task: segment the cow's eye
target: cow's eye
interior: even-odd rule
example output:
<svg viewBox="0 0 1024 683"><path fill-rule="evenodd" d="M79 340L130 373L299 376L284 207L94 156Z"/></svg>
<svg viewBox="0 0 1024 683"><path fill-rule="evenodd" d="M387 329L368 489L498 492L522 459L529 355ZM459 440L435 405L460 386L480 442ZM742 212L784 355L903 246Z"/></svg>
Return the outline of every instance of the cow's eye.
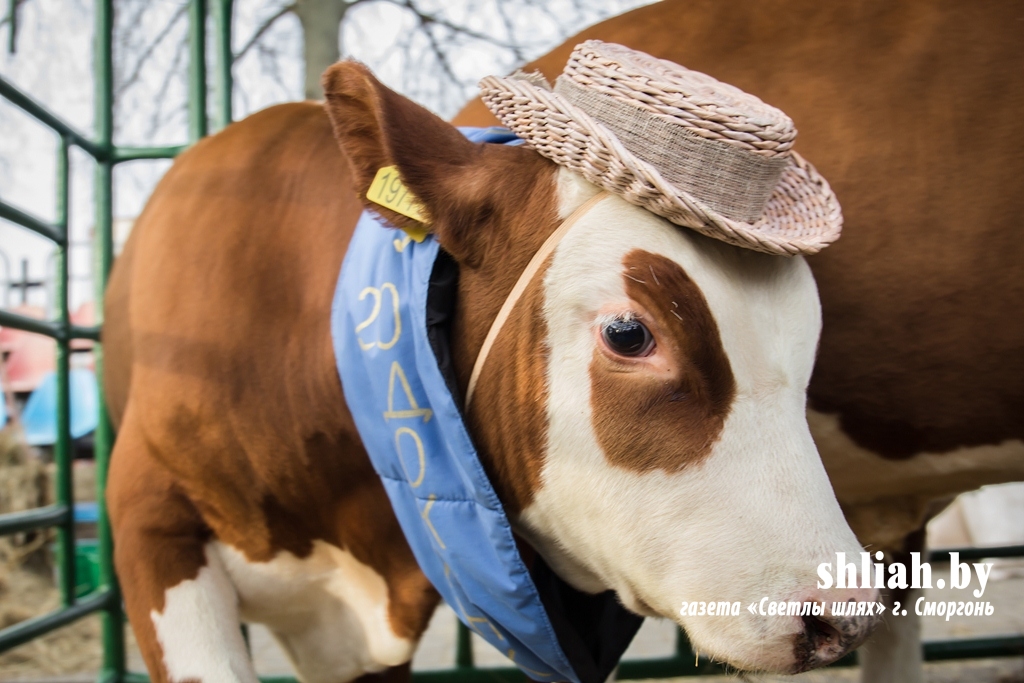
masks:
<svg viewBox="0 0 1024 683"><path fill-rule="evenodd" d="M620 355L633 357L647 354L651 350L654 340L650 332L644 324L635 318L617 318L605 324L602 330L603 339L611 350Z"/></svg>

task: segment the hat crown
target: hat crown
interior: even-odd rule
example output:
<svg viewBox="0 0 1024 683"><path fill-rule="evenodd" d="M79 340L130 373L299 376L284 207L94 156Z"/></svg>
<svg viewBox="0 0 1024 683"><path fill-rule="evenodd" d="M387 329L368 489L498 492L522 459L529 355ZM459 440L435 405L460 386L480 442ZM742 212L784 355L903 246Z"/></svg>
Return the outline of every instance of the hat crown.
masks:
<svg viewBox="0 0 1024 683"><path fill-rule="evenodd" d="M746 149L764 156L787 156L798 133L791 119L783 112L752 95L703 73L615 44L589 39L576 47L562 74L563 78L686 127L706 139L717 139L741 149Z"/></svg>
<svg viewBox="0 0 1024 683"><path fill-rule="evenodd" d="M540 74L485 77L480 84L483 100L493 113L529 146L556 163L582 174L587 180L674 223L738 246L775 254L815 253L839 237L843 220L836 196L815 168L792 149L797 132L790 117L746 92L700 73L616 44L588 41L577 46L553 89Z"/></svg>

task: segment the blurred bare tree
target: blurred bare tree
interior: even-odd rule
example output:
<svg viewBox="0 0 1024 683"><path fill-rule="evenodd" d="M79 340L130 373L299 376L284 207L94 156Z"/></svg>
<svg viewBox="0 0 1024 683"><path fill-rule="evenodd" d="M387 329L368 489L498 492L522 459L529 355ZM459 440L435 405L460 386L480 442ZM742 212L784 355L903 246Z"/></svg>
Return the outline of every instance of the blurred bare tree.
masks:
<svg viewBox="0 0 1024 683"><path fill-rule="evenodd" d="M484 68L507 71L541 53L583 26L637 5L644 0L237 0L236 12L252 17L245 28L236 20L235 65L255 53L263 76L284 85L287 78L281 74L281 56L301 43L302 97L315 100L322 96L319 79L324 70L342 56L354 56L378 70L386 63L394 75L392 85L441 113L453 111L472 94ZM166 94L173 71L186 61L187 2L179 0L172 11L167 11L168 3L153 3L148 0L117 0L119 51L118 95L124 95L138 83L146 65L171 44L174 52L157 93L158 99ZM273 37L274 30L290 21L297 22L300 41L282 41ZM162 16L163 26L149 31L138 31L154 13Z"/></svg>
<svg viewBox="0 0 1024 683"><path fill-rule="evenodd" d="M290 14L298 18L303 34L304 98L313 99L321 97L320 74L344 53L341 38L346 20L359 5L386 3L400 10L411 27L400 35L393 48L402 53L408 64L417 62L460 89L465 83L454 60L459 50L478 42L504 53L513 60L522 64L527 55L548 44L552 36L563 37L570 30L607 15L627 4L608 0L604 2L533 0L474 0L442 3L425 0L294 0L278 7L263 20L238 52L238 57L244 56L279 19Z"/></svg>

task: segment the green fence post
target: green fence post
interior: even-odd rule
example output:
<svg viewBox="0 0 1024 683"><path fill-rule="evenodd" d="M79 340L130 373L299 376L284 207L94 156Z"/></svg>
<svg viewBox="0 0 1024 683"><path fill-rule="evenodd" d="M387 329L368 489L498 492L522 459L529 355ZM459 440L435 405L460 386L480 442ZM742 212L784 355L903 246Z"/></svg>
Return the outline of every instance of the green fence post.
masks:
<svg viewBox="0 0 1024 683"><path fill-rule="evenodd" d="M215 81L217 98L214 119L216 129L221 130L232 122L232 102L233 84L232 67L233 63L232 40L232 20L233 0L213 0L212 10L214 29L214 49L216 57L215 68Z"/></svg>
<svg viewBox="0 0 1024 683"><path fill-rule="evenodd" d="M95 121L96 143L104 152L104 156L97 159L94 193L95 203L95 235L94 290L97 323L101 325L103 318L103 297L113 257L112 238L113 126L113 0L96 0L96 15L94 53L95 83ZM101 381L99 419L94 438L99 517L97 526L100 585L111 592L102 618L103 659L101 677L106 683L121 683L125 672L124 618L113 560L113 542L105 496L113 437ZM102 379L104 360L102 343L97 343L94 354L97 376Z"/></svg>
<svg viewBox="0 0 1024 683"><path fill-rule="evenodd" d="M8 10L7 14L8 30L8 50L9 54L14 54L16 50L17 16L17 12L18 0L8 0Z"/></svg>
<svg viewBox="0 0 1024 683"><path fill-rule="evenodd" d="M189 77L189 123L190 141L194 143L206 135L208 131L206 77L206 39L205 34L206 4L205 0L191 0L189 8L189 34L190 54Z"/></svg>
<svg viewBox="0 0 1024 683"><path fill-rule="evenodd" d="M474 655L472 645L472 634L469 628L461 621L457 621L457 634L455 666L460 669L472 669L474 666Z"/></svg>
<svg viewBox="0 0 1024 683"><path fill-rule="evenodd" d="M56 189L56 225L62 233L62 240L56 244L57 254L57 274L56 311L59 334L56 339L57 357L57 408L56 425L57 429L54 456L56 468L56 499L58 504L67 507L71 512L58 528L58 582L62 603L65 607L73 605L76 599L74 498L73 491L72 448L70 430L70 326L68 293L69 277L69 233L68 210L69 182L69 154L67 137L61 136L58 143Z"/></svg>

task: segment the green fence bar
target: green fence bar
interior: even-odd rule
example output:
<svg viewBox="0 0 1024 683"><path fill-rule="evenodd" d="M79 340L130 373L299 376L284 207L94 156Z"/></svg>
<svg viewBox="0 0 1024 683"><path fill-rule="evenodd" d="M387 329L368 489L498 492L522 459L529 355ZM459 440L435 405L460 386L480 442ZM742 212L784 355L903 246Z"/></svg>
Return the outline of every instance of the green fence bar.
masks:
<svg viewBox="0 0 1024 683"><path fill-rule="evenodd" d="M529 679L518 669L510 667L502 667L500 668L459 668L444 670L419 671L413 674L413 680L417 683L529 683ZM274 683L297 683L294 678L287 682L281 681Z"/></svg>
<svg viewBox="0 0 1024 683"><path fill-rule="evenodd" d="M177 146L151 147L114 147L111 156L112 161L116 163L139 160L145 160L166 159L173 158L186 149L185 145Z"/></svg>
<svg viewBox="0 0 1024 683"><path fill-rule="evenodd" d="M961 659L977 658L1019 657L1024 656L1024 636L1004 636L987 638L959 639L928 642L924 643L924 661L945 661Z"/></svg>
<svg viewBox="0 0 1024 683"><path fill-rule="evenodd" d="M74 339L86 339L94 341L99 341L100 337L100 326L90 326L70 325L70 337Z"/></svg>
<svg viewBox="0 0 1024 683"><path fill-rule="evenodd" d="M71 519L71 508L66 505L50 505L42 507L0 515L0 536L30 531L35 529L51 527L64 524Z"/></svg>
<svg viewBox="0 0 1024 683"><path fill-rule="evenodd" d="M0 310L0 327L8 327L39 334L56 339L60 337L64 332L56 322L41 320L18 314L7 311Z"/></svg>
<svg viewBox="0 0 1024 683"><path fill-rule="evenodd" d="M112 595L107 591L97 591L80 599L72 606L63 608L45 615L23 621L0 632L0 653L18 646L54 630L70 624L79 619L100 610L107 609L112 605Z"/></svg>
<svg viewBox="0 0 1024 683"><path fill-rule="evenodd" d="M63 235L59 227L52 225L21 210L6 202L0 200L0 217L27 229L59 245L63 239Z"/></svg>
<svg viewBox="0 0 1024 683"><path fill-rule="evenodd" d="M98 341L100 336L100 330L98 326L89 326L71 325L64 329L58 321L52 321L42 320L7 311L0 310L0 327L8 327L43 335L55 339L60 339L66 336L72 339L86 339Z"/></svg>
<svg viewBox="0 0 1024 683"><path fill-rule="evenodd" d="M105 156L106 150L75 129L4 78L0 76L0 96L7 100L45 126L51 129L88 153L96 159Z"/></svg>
<svg viewBox="0 0 1024 683"><path fill-rule="evenodd" d="M1024 557L1024 545L1014 545L988 548L979 547L954 548L933 550L929 552L929 562L950 562L950 553L957 552L961 561L988 558L1001 558Z"/></svg>

